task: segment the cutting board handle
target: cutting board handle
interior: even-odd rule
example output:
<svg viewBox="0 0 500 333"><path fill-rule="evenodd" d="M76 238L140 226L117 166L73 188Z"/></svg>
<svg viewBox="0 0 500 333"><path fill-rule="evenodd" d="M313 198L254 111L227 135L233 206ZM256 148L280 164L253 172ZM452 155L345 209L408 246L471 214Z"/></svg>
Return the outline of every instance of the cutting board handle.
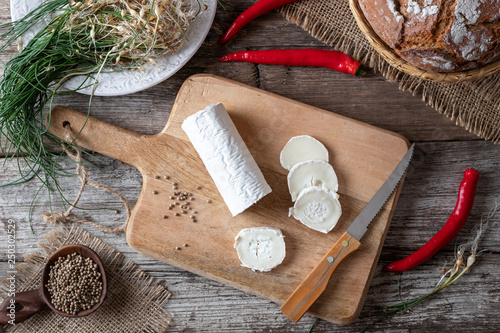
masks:
<svg viewBox="0 0 500 333"><path fill-rule="evenodd" d="M52 110L50 116L46 120L48 127L48 132L62 139L67 140L67 131L70 130L70 134L72 138L77 137L75 144L79 147L87 150L94 151L132 165L138 167L140 152L144 150L148 136L139 134L99 120L80 112L61 106L55 106Z"/></svg>

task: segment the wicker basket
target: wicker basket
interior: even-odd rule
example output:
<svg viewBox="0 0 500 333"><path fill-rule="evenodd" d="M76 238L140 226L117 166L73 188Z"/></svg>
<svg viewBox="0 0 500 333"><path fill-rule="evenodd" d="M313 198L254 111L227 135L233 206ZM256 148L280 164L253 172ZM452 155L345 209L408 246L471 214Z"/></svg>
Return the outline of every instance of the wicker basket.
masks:
<svg viewBox="0 0 500 333"><path fill-rule="evenodd" d="M369 42L382 57L391 65L401 71L410 75L426 80L444 83L453 83L480 79L488 76L496 72L500 71L500 59L490 64L477 68L465 71L459 72L442 73L423 70L416 67L404 60L392 49L375 33L360 7L358 0L349 0L350 7L358 26Z"/></svg>

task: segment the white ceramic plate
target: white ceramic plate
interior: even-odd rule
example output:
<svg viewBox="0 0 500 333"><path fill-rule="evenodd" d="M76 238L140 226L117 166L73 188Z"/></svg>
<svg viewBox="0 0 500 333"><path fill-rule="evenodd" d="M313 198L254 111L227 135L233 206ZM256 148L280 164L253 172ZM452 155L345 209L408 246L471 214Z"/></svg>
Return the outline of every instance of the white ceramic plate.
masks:
<svg viewBox="0 0 500 333"><path fill-rule="evenodd" d="M174 74L185 65L200 47L207 35L214 19L217 4L217 0L202 0L202 4L207 5L207 9L201 13L196 18L190 25L187 34L188 40L184 42L183 46L173 55L168 55L157 59L157 64L153 65L145 65L143 70L131 70L112 73L104 73L99 76L98 81L94 95L101 96L115 96L133 93L149 88L165 80ZM11 15L13 20L18 20L37 7L43 0L11 0ZM76 89L81 83L84 77L76 77L65 84L65 88L70 89ZM45 23L38 25L37 30L27 32L23 38L23 44L27 43ZM79 90L80 93L91 94L91 87Z"/></svg>

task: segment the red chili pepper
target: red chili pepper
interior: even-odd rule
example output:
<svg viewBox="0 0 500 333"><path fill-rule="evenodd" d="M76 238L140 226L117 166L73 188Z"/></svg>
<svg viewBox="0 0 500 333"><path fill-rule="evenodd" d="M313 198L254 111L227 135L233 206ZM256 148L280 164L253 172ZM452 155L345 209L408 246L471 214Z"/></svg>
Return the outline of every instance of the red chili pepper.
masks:
<svg viewBox="0 0 500 333"><path fill-rule="evenodd" d="M476 188L479 176L479 172L474 169L467 169L464 174L464 177L460 185L457 203L455 209L442 229L438 232L424 245L420 249L403 259L386 265L383 270L389 271L400 272L408 270L424 262L430 258L436 253L450 242L459 232L465 223L471 211L473 205Z"/></svg>
<svg viewBox="0 0 500 333"><path fill-rule="evenodd" d="M271 10L287 4L298 0L261 0L256 3L250 7L237 17L224 35L219 42L219 44L223 44L232 38L242 28L251 21L256 18Z"/></svg>
<svg viewBox="0 0 500 333"><path fill-rule="evenodd" d="M263 64L298 66L306 66L323 67L354 75L362 75L366 73L360 66L361 64L346 54L336 51L313 49L288 49L284 50L273 50L251 51L242 51L229 54L220 58L219 61L225 62L232 61L239 61Z"/></svg>

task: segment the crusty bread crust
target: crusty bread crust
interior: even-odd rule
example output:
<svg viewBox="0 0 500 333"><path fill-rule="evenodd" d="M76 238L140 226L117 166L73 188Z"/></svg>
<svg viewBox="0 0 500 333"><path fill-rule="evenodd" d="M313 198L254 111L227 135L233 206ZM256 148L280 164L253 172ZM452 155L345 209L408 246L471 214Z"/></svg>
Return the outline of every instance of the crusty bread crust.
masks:
<svg viewBox="0 0 500 333"><path fill-rule="evenodd" d="M500 0L359 0L360 6L375 32L393 49L404 59L416 67L426 70L437 72L450 72L467 70L488 64L500 58Z"/></svg>

